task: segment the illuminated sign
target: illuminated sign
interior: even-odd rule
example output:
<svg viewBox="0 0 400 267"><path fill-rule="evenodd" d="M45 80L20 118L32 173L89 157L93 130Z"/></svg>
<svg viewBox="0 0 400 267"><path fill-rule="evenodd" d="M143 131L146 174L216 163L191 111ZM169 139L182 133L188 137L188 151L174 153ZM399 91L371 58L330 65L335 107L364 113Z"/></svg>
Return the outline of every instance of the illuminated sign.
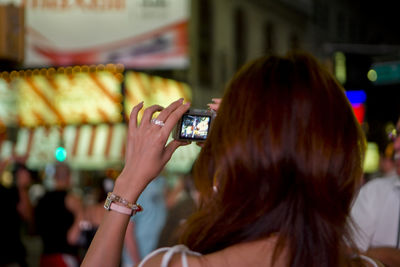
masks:
<svg viewBox="0 0 400 267"><path fill-rule="evenodd" d="M47 164L55 162L56 160L68 162L73 168L86 169L105 169L111 167L119 168L123 166L125 151L127 128L126 123L120 123L116 124L80 125L68 125L62 128L58 126L27 128L20 128L18 132L16 143L6 140L0 143L0 159L9 159L12 155L27 159L26 164L33 169L39 169L44 168ZM197 144L193 143L190 145L179 147L165 167L168 172L172 172L185 173L189 172L193 163L201 149Z"/></svg>
<svg viewBox="0 0 400 267"><path fill-rule="evenodd" d="M374 83L375 84L386 84L399 83L400 81L400 61L395 61L397 62L389 62L375 63L369 71L367 75L368 79Z"/></svg>
<svg viewBox="0 0 400 267"><path fill-rule="evenodd" d="M0 0L0 4L13 3L19 5L23 4L25 9L26 41L24 63L26 67L45 66L57 66L112 63L121 63L130 68L186 68L188 64L188 44L187 31L190 8L190 0L104 0L100 1L88 0L73 1L63 0L40 1L36 0Z"/></svg>
<svg viewBox="0 0 400 267"><path fill-rule="evenodd" d="M59 124L58 125L91 123L93 124L105 122L111 123L120 122L122 119L121 114L122 108L121 106L122 96L120 92L120 86L121 82L114 74L107 71L100 71L97 72L57 73L52 75L33 75L17 78L14 84L15 88L18 92L17 106L19 123L23 126L28 126L32 127L40 125Z"/></svg>
<svg viewBox="0 0 400 267"><path fill-rule="evenodd" d="M140 119L146 107L156 104L166 107L172 102L180 98L184 98L185 103L187 101L191 102L192 98L192 91L188 84L156 76L153 76L138 72L129 71L125 73L125 83L124 112L127 120L134 105L138 104L139 102L144 101L144 107L139 114L139 119ZM190 171L192 165L200 150L200 147L194 143L178 148L164 169L171 172L186 173Z"/></svg>
<svg viewBox="0 0 400 267"><path fill-rule="evenodd" d="M361 90L348 90L350 91L346 91L346 95L352 105L353 111L356 117L360 124L362 124L364 120L365 114L365 109L366 95L365 91Z"/></svg>
<svg viewBox="0 0 400 267"><path fill-rule="evenodd" d="M11 126L16 124L17 116L17 112L15 108L17 99L16 98L16 90L12 89L10 84L4 79L0 78L0 126Z"/></svg>
<svg viewBox="0 0 400 267"><path fill-rule="evenodd" d="M347 79L346 74L346 57L344 53L342 52L336 52L334 56L335 66L335 76L340 83L343 84L345 83Z"/></svg>
<svg viewBox="0 0 400 267"><path fill-rule="evenodd" d="M191 101L192 97L191 89L187 84L173 80L155 76L148 75L140 72L128 71L125 75L125 88L124 109L127 120L133 107L142 101L144 101L144 108L156 104L166 107L165 106L180 98L184 98L185 101ZM141 116L144 109L142 109L140 115Z"/></svg>
<svg viewBox="0 0 400 267"><path fill-rule="evenodd" d="M65 148L63 147L57 147L57 149L55 151L55 156L56 160L61 162L65 160L66 160L67 156L67 153Z"/></svg>
<svg viewBox="0 0 400 267"><path fill-rule="evenodd" d="M27 163L31 168L38 169L55 160L65 160L75 168L90 169L99 169L122 165L124 161L127 124L123 122L122 114L123 108L127 119L133 106L144 100L145 107L156 104L166 106L180 98L184 98L186 102L192 100L191 88L187 84L173 80L137 72L129 71L122 75L122 66L99 66L50 69L39 69L7 73L0 73L0 94L8 95L11 101L0 99L0 111L7 110L2 118L6 121L8 115L13 111L14 121L18 121L19 127L16 143L6 140L0 143L0 159L10 157L14 153L19 157L27 159ZM184 173L189 171L201 148L194 144L178 148L165 168L168 172ZM124 79L124 98L120 92L122 80ZM9 101L8 107L2 104ZM64 149L57 149L62 144Z"/></svg>
<svg viewBox="0 0 400 267"><path fill-rule="evenodd" d="M380 158L378 146L377 144L372 142L368 142L366 151L364 163L363 167L363 171L366 173L373 173L378 171L379 169L379 162Z"/></svg>

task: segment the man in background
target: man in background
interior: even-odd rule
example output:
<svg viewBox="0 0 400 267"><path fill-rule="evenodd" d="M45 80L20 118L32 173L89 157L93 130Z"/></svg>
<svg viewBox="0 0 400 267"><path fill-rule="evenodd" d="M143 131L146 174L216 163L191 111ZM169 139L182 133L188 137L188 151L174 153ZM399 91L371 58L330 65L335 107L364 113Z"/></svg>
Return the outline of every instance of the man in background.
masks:
<svg viewBox="0 0 400 267"><path fill-rule="evenodd" d="M78 251L77 245L80 237L80 232L79 223L83 215L83 208L81 199L70 191L71 183L71 172L69 166L64 163L57 163L55 167L55 174L54 176L55 186L54 190L48 191L44 195L39 201L36 208L35 217L37 230L43 241L43 251L40 262L40 267L66 267L75 267L79 266Z"/></svg>
<svg viewBox="0 0 400 267"><path fill-rule="evenodd" d="M15 163L13 170L13 183L9 186L4 185L0 181L0 203L3 203L1 211L2 217L0 221L1 240L0 245L0 266L9 267L23 267L28 266L26 260L27 252L22 240L21 231L25 222L30 229L33 226L32 221L33 216L32 207L29 199L28 190L32 181L31 171L22 163ZM3 176L9 163L9 160L0 161L0 177Z"/></svg>
<svg viewBox="0 0 400 267"><path fill-rule="evenodd" d="M366 183L361 189L354 203L351 214L356 226L354 238L358 247L361 251L371 257L379 260L387 266L400 266L400 118L398 119L396 131L392 133L392 137L394 150L394 157L396 172L390 176L374 179Z"/></svg>

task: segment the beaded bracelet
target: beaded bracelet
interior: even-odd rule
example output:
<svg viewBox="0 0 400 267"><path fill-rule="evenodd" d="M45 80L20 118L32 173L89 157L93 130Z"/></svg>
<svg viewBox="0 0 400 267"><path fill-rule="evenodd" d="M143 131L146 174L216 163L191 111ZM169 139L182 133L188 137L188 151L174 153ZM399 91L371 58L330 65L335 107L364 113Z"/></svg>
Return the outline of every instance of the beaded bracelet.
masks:
<svg viewBox="0 0 400 267"><path fill-rule="evenodd" d="M144 210L143 209L139 204L131 203L130 202L115 194L111 192L109 192L106 200L104 206L105 209L109 210L111 209L111 205L113 202L123 204L123 205L133 211L131 215L137 214L135 213L139 212Z"/></svg>

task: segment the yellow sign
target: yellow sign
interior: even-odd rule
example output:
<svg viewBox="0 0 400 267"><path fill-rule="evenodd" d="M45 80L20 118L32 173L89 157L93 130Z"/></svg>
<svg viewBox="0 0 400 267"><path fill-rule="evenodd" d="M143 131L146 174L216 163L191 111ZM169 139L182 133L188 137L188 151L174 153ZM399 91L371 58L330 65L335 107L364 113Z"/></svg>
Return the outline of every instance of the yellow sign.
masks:
<svg viewBox="0 0 400 267"><path fill-rule="evenodd" d="M16 102L16 95L15 90L12 89L9 83L5 80L1 78L0 79L0 128L7 126L11 126L16 125L16 121L17 115L15 108Z"/></svg>
<svg viewBox="0 0 400 267"><path fill-rule="evenodd" d="M80 72L72 74L55 74L51 76L43 75L33 75L17 79L15 84L18 91L18 112L21 125L31 127L40 125L57 124L64 125L68 124L99 123L105 122L110 123L120 122L122 119L121 114L122 108L121 106L122 96L120 92L120 82L112 73L105 71L90 73Z"/></svg>
<svg viewBox="0 0 400 267"><path fill-rule="evenodd" d="M132 107L142 101L144 101L144 107L146 107L157 104L165 107L174 101L180 98L184 98L184 101L192 101L192 92L190 87L186 83L178 82L178 81L155 76L148 75L143 73L128 71L125 75L125 87L124 108L126 119L128 120ZM169 172L186 173L190 171L192 165L201 148L194 143L190 145L181 147L177 149L168 163L164 168ZM140 119L145 108L143 108L139 115ZM171 136L169 140L171 142Z"/></svg>
<svg viewBox="0 0 400 267"><path fill-rule="evenodd" d="M148 75L143 73L128 71L125 75L125 88L124 109L127 120L133 107L142 101L144 101L144 107L146 107L157 104L165 107L174 101L180 98L184 98L185 102L192 100L191 88L185 83L179 82L175 80L163 78L161 77ZM144 109L142 109L139 115L141 116Z"/></svg>

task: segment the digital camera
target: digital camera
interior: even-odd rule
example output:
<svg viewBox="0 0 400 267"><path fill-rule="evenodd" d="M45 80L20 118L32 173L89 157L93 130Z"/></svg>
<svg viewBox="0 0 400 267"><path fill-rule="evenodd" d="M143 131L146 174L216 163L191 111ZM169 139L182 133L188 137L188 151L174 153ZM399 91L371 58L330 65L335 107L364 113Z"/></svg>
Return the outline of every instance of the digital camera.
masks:
<svg viewBox="0 0 400 267"><path fill-rule="evenodd" d="M184 113L178 122L173 131L173 138L180 141L187 141L204 142L207 138L211 128L212 123L216 115L215 111L198 109L191 109Z"/></svg>

